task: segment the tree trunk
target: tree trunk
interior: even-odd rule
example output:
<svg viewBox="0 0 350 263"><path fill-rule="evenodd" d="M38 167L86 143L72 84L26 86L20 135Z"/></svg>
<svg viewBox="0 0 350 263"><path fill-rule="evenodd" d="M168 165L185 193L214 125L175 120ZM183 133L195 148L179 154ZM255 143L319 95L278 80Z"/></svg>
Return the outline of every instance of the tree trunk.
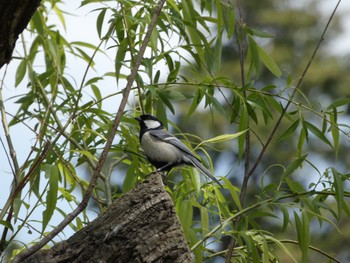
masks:
<svg viewBox="0 0 350 263"><path fill-rule="evenodd" d="M138 185L131 191L116 200L105 212L83 229L75 234L67 240L60 243L48 250L42 250L28 258L24 262L99 262L177 262L181 263L193 261L192 255L185 240L182 229L175 212L172 201L164 188L160 174L154 174L142 183Z"/></svg>
<svg viewBox="0 0 350 263"><path fill-rule="evenodd" d="M0 0L0 69L5 63L9 63L11 59L13 50L15 46L15 43L18 38L19 34L21 34L26 27L35 11L40 4L41 0Z"/></svg>

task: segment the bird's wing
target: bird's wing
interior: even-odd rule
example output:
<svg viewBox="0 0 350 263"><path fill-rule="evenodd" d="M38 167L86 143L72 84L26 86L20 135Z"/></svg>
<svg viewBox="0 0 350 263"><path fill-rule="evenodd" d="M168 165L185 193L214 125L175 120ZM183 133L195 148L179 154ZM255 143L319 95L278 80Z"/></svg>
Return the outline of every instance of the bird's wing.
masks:
<svg viewBox="0 0 350 263"><path fill-rule="evenodd" d="M195 158L198 160L199 160L187 146L186 146L177 138L164 129L165 130L152 130L151 129L150 134L160 140L171 144L176 147Z"/></svg>
<svg viewBox="0 0 350 263"><path fill-rule="evenodd" d="M195 156L191 150L187 147L177 138L164 129L165 130L149 130L150 134L159 140L169 143L188 154L188 156L186 156L186 161L194 166L199 169L202 173L210 178L220 185L222 187L223 187L221 183L217 180L211 172L204 167L199 159Z"/></svg>

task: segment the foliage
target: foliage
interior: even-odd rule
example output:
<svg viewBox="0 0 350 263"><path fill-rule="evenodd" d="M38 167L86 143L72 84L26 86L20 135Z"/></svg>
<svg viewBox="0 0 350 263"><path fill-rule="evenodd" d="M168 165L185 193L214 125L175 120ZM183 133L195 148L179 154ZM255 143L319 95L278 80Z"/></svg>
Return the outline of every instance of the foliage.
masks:
<svg viewBox="0 0 350 263"><path fill-rule="evenodd" d="M181 169L181 177L175 172L169 174L167 188L173 200L187 239L198 263L220 257L239 262L272 262L286 258L290 261L310 262L311 254L336 261L332 251L317 246L312 228L323 229L326 224L341 232L341 220L350 217L348 181L350 174L339 167L327 167L323 172L312 156L310 143L316 143L335 158L344 148L343 142L348 141L348 125L340 121L349 99L336 97L320 110L314 107L308 94L304 94L299 82L280 68L263 41L278 37L244 21L238 6L231 1L167 1L161 11L149 39L146 37L155 9L161 6L153 1L102 1L84 0L80 5L97 14L95 31L101 41L97 44L68 40L57 25L48 22L54 12L67 30L65 6L59 1L45 1L34 15L22 42L22 54L15 76L5 76L15 80L15 86L26 85L25 93L11 98L0 98L8 150L6 151L13 178L8 187L12 190L1 208L0 223L3 227L1 246L2 252L12 244L20 246L16 253L24 249L19 236L25 231L36 232L38 240L54 228L56 216L64 218L80 203L90 184L88 180L97 168L102 150L111 134L111 123L116 113L107 109L110 100L115 105L120 103L132 70L136 68L144 43L148 47L137 72L132 90L134 98L130 96L109 155L92 195L91 209L84 210L68 225L74 233L93 220L92 210L99 214L117 197L132 187L153 169L140 152L136 122L132 118L142 112L155 114L168 126L178 131L186 131L185 127L179 128L169 114L184 115L184 120L196 119L205 114L213 134L206 140L192 134L181 134L183 141L203 153L203 159L213 168L215 150L225 151L227 157L221 163L238 172L234 174L219 174L225 189L211 183L202 183L198 172L193 169ZM8 130L19 126L30 130L35 141L22 162L17 160L11 140L18 140ZM236 51L236 68L225 67L224 43L232 43ZM99 66L97 56L112 56L112 71L90 73ZM81 79L72 75L68 65L71 60L80 60L87 66ZM272 146L277 148L285 158L268 165L262 166ZM19 106L16 112L5 112L6 104L15 102ZM112 78L116 84L107 91L102 82ZM220 130L219 120L224 123L225 131ZM299 246L299 256L291 245ZM263 81L264 75L269 74L269 82ZM122 183L115 186L113 177ZM310 173L317 174L311 179L307 178ZM307 55L312 63L311 52Z"/></svg>

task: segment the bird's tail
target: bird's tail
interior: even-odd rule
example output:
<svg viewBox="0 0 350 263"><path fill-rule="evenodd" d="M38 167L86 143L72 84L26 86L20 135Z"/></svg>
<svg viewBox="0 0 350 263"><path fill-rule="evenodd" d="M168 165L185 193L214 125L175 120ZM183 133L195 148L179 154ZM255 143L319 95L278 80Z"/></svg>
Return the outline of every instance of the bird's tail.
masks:
<svg viewBox="0 0 350 263"><path fill-rule="evenodd" d="M204 167L200 161L196 158L191 156L188 156L189 160L192 165L198 169L205 175L218 184L223 188L222 184L218 181L210 171Z"/></svg>

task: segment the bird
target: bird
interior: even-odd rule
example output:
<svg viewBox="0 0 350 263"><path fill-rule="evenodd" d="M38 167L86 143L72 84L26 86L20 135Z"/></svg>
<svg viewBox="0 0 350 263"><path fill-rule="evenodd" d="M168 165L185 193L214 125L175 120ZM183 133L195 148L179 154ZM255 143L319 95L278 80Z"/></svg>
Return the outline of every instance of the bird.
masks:
<svg viewBox="0 0 350 263"><path fill-rule="evenodd" d="M166 130L162 122L153 115L144 114L134 118L139 122L140 128L139 140L142 148L149 162L157 168L154 172L170 171L173 168L178 166L187 165L195 167L201 171L205 175L214 181L222 187L222 185L209 170L205 168L201 162L188 147L183 144L180 140Z"/></svg>

